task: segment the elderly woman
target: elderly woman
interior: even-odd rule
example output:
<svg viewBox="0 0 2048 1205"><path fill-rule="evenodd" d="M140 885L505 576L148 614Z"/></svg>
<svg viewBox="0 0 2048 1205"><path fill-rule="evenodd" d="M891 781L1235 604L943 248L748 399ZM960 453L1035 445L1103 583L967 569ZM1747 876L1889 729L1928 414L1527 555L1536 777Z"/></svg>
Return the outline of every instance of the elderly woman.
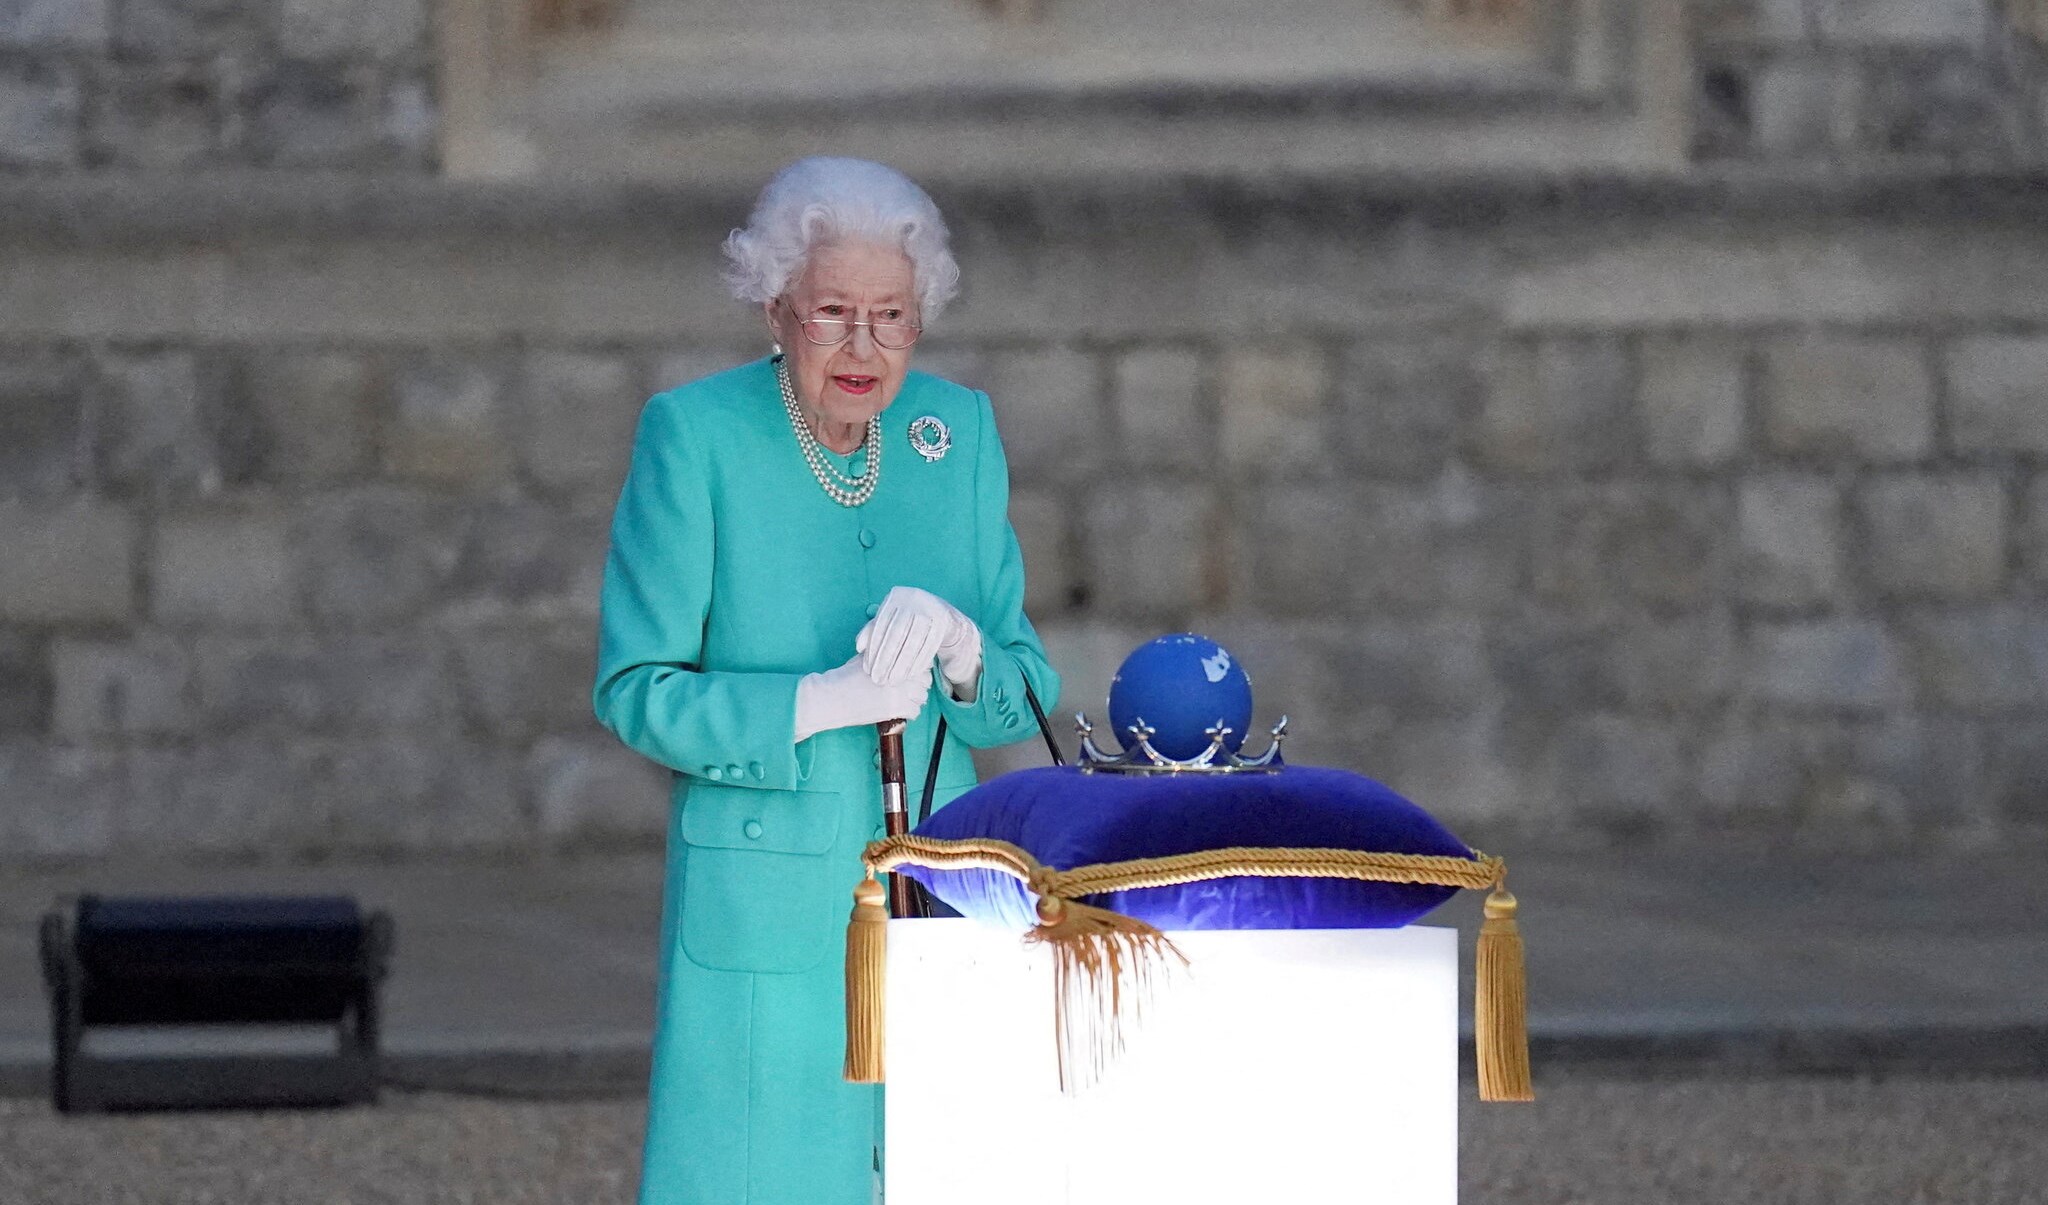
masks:
<svg viewBox="0 0 2048 1205"><path fill-rule="evenodd" d="M907 717L906 750L924 757L942 715L949 727L937 782L942 802L975 783L969 751L1032 735L1026 683L1050 706L1059 683L1023 610L1024 570L1007 514L1007 468L987 396L908 368L913 346L956 289L958 274L941 217L926 193L893 169L860 160L813 157L788 166L765 188L746 227L727 240L728 281L739 299L760 304L775 353L656 396L646 405L615 519L604 585L595 713L629 747L675 771L658 1013L641 1201L657 1205L865 1205L879 1193L881 1089L841 1082L844 923L864 844L883 835L875 723Z"/></svg>

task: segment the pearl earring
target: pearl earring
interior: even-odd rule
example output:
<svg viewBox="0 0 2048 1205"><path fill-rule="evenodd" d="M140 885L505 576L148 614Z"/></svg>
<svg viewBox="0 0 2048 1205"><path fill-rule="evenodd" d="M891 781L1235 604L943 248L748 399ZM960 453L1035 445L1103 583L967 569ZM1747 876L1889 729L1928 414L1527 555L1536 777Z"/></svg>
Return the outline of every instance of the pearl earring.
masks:
<svg viewBox="0 0 2048 1205"><path fill-rule="evenodd" d="M783 349L779 342L770 341L773 356L782 356L784 353Z"/></svg>

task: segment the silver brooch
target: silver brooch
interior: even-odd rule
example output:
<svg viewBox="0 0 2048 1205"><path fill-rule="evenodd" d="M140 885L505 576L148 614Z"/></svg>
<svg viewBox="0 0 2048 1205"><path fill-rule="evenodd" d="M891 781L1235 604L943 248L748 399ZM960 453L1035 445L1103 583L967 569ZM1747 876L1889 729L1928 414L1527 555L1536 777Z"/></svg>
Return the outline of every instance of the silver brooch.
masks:
<svg viewBox="0 0 2048 1205"><path fill-rule="evenodd" d="M913 421L908 430L909 441L913 449L928 462L934 462L944 457L951 447L951 435L946 425L936 417L927 415Z"/></svg>

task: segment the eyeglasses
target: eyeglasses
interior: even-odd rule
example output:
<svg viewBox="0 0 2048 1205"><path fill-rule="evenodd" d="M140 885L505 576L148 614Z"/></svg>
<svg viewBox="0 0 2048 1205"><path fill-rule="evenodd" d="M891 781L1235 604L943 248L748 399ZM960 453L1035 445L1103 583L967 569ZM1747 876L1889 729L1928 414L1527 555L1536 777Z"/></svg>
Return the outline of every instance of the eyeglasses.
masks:
<svg viewBox="0 0 2048 1205"><path fill-rule="evenodd" d="M827 346L838 344L848 339L856 327L866 327L877 345L890 350L900 350L912 346L922 334L921 326L913 323L860 321L838 318L804 318L798 315L797 320L807 340L814 345ZM782 299L793 316L797 316L794 306Z"/></svg>

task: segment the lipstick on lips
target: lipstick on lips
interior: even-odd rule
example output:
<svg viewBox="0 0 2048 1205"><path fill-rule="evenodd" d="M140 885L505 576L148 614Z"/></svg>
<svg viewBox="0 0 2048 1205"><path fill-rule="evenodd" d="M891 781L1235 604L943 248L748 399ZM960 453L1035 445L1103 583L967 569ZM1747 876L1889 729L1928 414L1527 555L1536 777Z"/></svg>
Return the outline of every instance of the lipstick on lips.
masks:
<svg viewBox="0 0 2048 1205"><path fill-rule="evenodd" d="M833 375L832 380L843 392L857 396L863 395L873 390L878 383L878 377L856 374Z"/></svg>

